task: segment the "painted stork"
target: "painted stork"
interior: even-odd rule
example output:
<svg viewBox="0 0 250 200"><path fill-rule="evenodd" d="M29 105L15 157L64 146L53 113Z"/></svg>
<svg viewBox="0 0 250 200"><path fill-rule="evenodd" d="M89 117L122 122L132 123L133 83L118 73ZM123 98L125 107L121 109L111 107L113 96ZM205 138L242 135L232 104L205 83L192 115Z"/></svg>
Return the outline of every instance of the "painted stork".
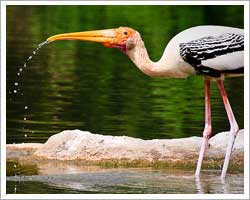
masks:
<svg viewBox="0 0 250 200"><path fill-rule="evenodd" d="M187 29L181 32L171 39L166 47L160 60L156 62L151 61L149 57L143 41L139 33L134 29L126 27L121 27L113 29L98 30L81 32L59 34L48 38L47 42L59 40L79 40L97 42L101 43L107 47L117 48L127 55L142 72L153 77L165 77L184 78L191 75L201 75L204 77L205 91L205 126L203 134L203 138L199 155L195 176L199 178L203 158L212 132L210 101L210 80L216 80L220 92L230 124L230 133L231 135L226 152L222 170L221 177L225 178L235 139L239 129L229 102L223 83L224 77L242 76L244 73L244 33L243 29L220 26L199 26Z"/></svg>

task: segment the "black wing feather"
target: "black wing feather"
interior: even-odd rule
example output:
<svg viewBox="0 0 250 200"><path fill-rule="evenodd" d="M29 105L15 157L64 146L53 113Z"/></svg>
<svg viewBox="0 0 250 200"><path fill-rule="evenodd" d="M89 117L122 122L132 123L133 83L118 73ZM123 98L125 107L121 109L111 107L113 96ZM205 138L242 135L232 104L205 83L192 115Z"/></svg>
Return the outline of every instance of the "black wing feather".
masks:
<svg viewBox="0 0 250 200"><path fill-rule="evenodd" d="M193 66L199 74L204 74L212 76L219 77L221 72L221 71L214 69L208 67L210 66L204 66L202 65L202 61L214 58L218 56L224 55L230 53L238 51L243 51L244 49L244 35L232 33L226 33L217 37L213 37L211 36L202 38L185 43L180 43L180 54L183 59L184 60Z"/></svg>

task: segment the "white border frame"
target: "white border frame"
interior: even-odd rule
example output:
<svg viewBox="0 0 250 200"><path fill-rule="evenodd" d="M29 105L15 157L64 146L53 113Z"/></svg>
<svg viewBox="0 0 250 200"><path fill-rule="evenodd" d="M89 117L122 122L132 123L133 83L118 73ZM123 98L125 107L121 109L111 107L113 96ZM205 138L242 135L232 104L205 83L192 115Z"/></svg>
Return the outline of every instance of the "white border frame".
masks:
<svg viewBox="0 0 250 200"><path fill-rule="evenodd" d="M1 73L1 199L208 199L249 199L249 52L249 1L2 1L1 4ZM244 143L245 147L244 158L244 194L6 194L6 6L8 5L244 5L244 24L245 38L245 58L244 63L245 67L244 82Z"/></svg>

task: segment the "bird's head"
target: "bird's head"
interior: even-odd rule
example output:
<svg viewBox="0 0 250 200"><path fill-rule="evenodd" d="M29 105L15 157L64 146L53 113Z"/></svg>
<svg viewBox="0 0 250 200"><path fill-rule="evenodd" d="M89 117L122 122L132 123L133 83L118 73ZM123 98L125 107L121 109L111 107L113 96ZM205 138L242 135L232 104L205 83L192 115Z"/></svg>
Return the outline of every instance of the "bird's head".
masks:
<svg viewBox="0 0 250 200"><path fill-rule="evenodd" d="M70 33L65 33L52 36L47 39L48 42L52 42L58 40L76 40L89 41L102 43L104 46L112 48L117 48L121 50L122 50L125 54L127 50L133 49L133 48L135 44L135 38L134 40L135 33L137 33L134 29L126 27L120 27L113 29L97 30L80 32Z"/></svg>

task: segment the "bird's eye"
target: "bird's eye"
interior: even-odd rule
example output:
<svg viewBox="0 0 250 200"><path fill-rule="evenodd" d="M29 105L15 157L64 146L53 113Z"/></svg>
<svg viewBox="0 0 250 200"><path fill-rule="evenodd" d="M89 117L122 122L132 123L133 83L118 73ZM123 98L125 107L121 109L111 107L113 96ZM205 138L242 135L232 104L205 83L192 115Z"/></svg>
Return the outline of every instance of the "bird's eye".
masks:
<svg viewBox="0 0 250 200"><path fill-rule="evenodd" d="M126 35L128 34L127 31L124 31L123 34Z"/></svg>

